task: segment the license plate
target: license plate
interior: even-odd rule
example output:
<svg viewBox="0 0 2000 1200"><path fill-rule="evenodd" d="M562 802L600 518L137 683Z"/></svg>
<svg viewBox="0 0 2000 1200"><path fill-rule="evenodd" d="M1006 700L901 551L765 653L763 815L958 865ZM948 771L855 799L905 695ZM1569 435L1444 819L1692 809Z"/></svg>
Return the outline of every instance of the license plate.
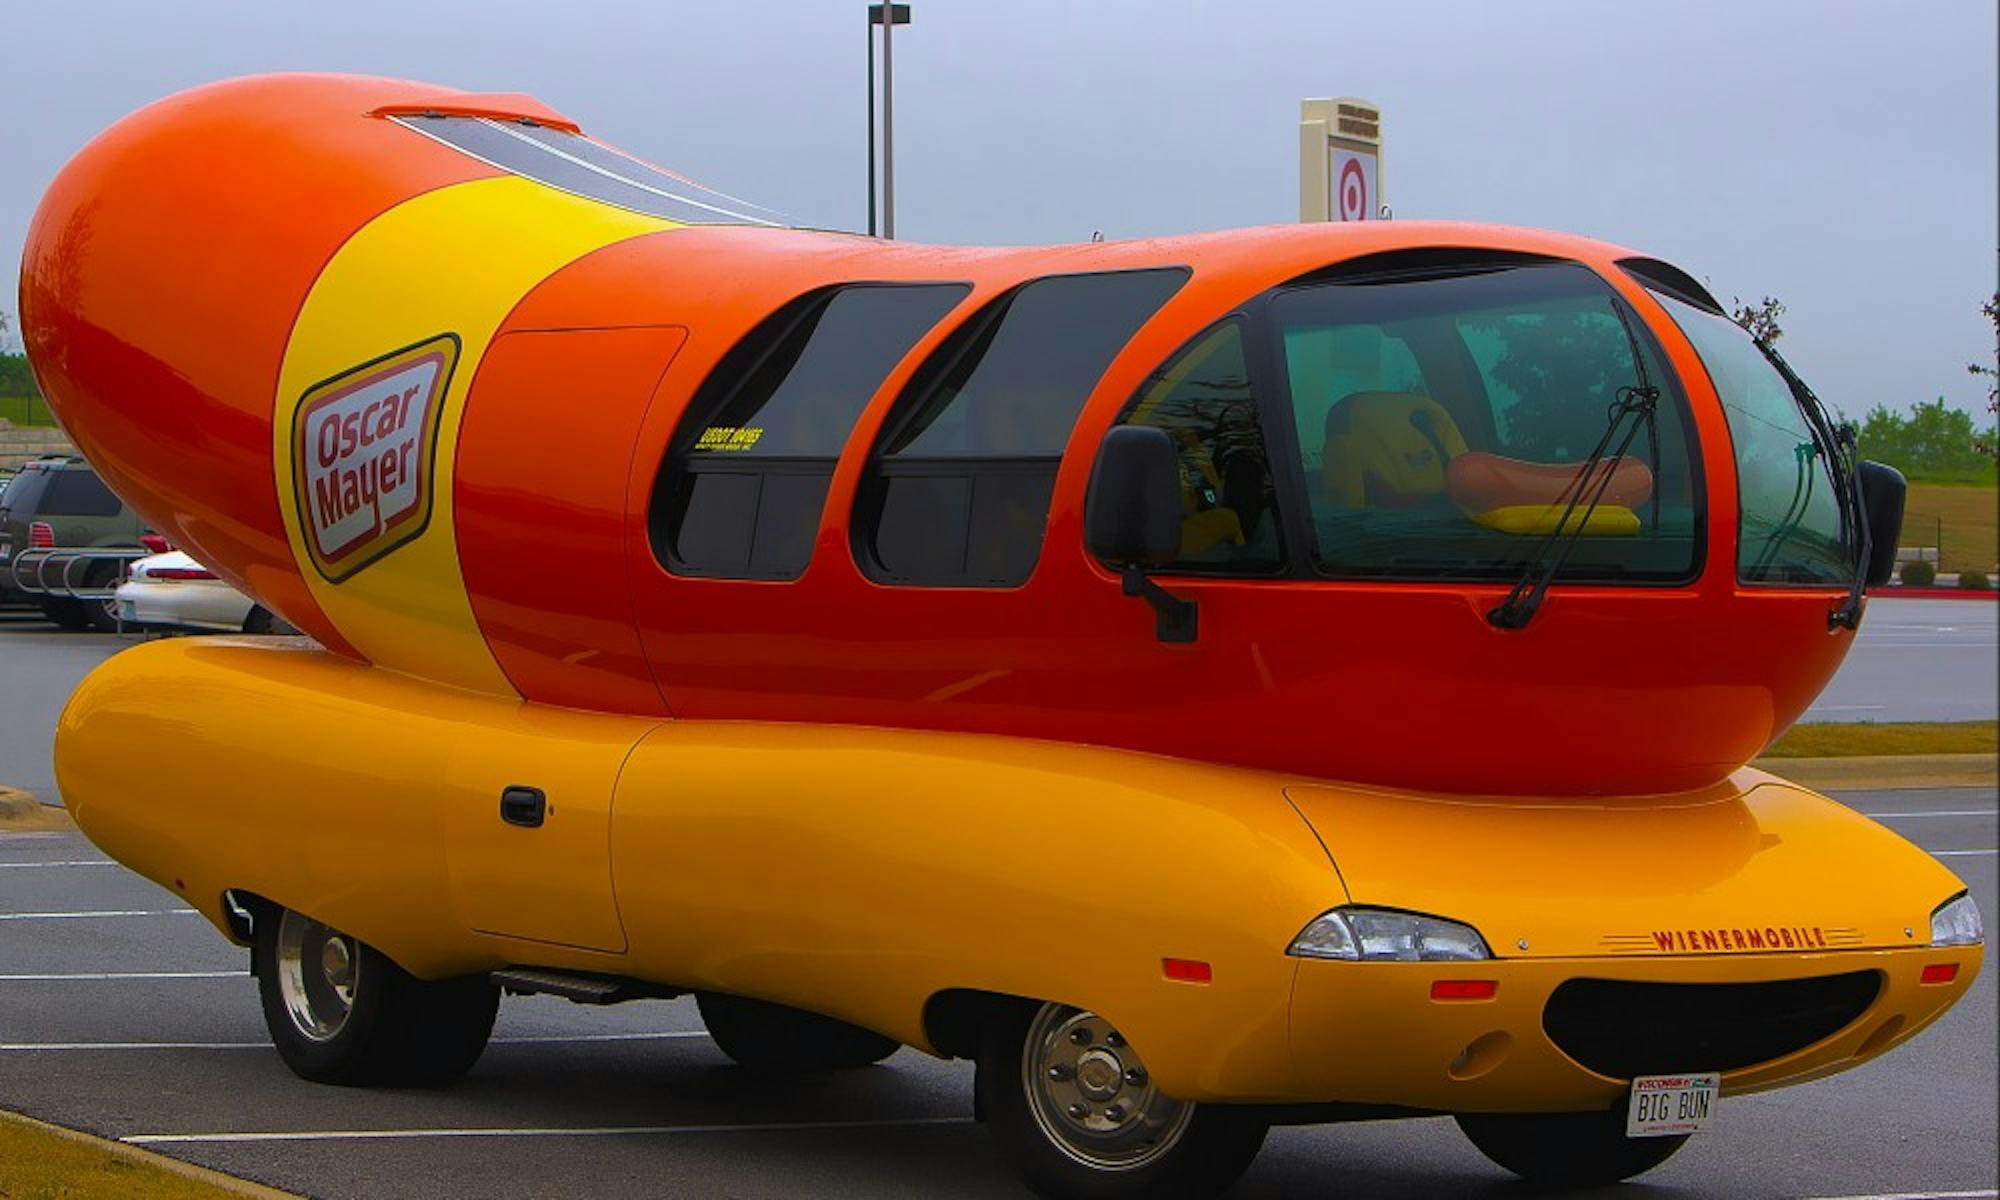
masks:
<svg viewBox="0 0 2000 1200"><path fill-rule="evenodd" d="M136 623L136 604L131 601L124 601L119 603L120 620L125 623Z"/></svg>
<svg viewBox="0 0 2000 1200"><path fill-rule="evenodd" d="M1625 1134L1634 1138L1690 1134L1706 1128L1715 1111L1719 1088L1719 1073L1638 1076L1632 1081Z"/></svg>

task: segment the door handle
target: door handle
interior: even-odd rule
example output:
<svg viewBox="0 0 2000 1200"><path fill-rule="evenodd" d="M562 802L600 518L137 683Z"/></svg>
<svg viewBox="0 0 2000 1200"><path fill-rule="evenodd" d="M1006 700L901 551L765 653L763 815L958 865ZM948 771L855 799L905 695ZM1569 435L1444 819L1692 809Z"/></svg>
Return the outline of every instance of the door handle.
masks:
<svg viewBox="0 0 2000 1200"><path fill-rule="evenodd" d="M543 825L548 807L544 793L538 788L517 785L504 788L500 798L500 815L502 820L513 825L535 829Z"/></svg>

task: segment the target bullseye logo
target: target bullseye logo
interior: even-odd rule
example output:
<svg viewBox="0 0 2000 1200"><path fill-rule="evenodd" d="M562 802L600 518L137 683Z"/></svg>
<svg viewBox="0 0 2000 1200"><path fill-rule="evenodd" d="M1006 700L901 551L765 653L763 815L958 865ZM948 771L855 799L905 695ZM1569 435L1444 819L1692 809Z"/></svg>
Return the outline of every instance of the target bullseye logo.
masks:
<svg viewBox="0 0 2000 1200"><path fill-rule="evenodd" d="M1363 165L1359 159L1350 157L1342 165L1339 174L1337 193L1338 203L1338 216L1341 221L1355 221L1368 219L1368 190Z"/></svg>

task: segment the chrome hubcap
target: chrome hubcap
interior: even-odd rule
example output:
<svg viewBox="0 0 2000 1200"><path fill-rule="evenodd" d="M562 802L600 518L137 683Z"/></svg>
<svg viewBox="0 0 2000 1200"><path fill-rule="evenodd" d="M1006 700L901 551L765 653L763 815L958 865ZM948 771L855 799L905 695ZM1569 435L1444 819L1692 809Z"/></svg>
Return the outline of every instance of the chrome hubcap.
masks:
<svg viewBox="0 0 2000 1200"><path fill-rule="evenodd" d="M276 968L280 991L292 1023L300 1034L318 1043L338 1035L349 1017L360 971L359 946L350 938L288 909L281 917L276 936Z"/></svg>
<svg viewBox="0 0 2000 1200"><path fill-rule="evenodd" d="M1153 1085L1141 1059L1111 1024L1092 1013L1051 1003L1042 1008L1029 1027L1023 1051L1023 1082L1031 1111L1042 1133L1063 1153L1080 1164L1099 1170L1127 1170L1145 1166L1170 1151L1185 1133L1195 1106L1165 1097Z"/></svg>

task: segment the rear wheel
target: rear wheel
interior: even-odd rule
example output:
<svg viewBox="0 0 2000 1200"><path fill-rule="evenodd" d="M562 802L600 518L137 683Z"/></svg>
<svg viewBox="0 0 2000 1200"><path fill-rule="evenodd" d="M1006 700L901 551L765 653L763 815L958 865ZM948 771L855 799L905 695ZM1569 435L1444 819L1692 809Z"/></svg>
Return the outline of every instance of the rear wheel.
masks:
<svg viewBox="0 0 2000 1200"><path fill-rule="evenodd" d="M977 1088L981 1111L1023 1181L1039 1195L1055 1200L1190 1200L1217 1195L1230 1186L1253 1161L1267 1132L1267 1123L1250 1110L1177 1101L1157 1091L1140 1056L1111 1024L1093 1012L1047 1003L1038 1010L989 1029L978 1061Z"/></svg>
<svg viewBox="0 0 2000 1200"><path fill-rule="evenodd" d="M1634 1138L1625 1135L1626 1115L1622 1108L1614 1111L1546 1114L1459 1114L1456 1119L1462 1131L1489 1160L1530 1182L1544 1185L1570 1187L1610 1184L1636 1176L1663 1163L1685 1144L1688 1135Z"/></svg>
<svg viewBox="0 0 2000 1200"><path fill-rule="evenodd" d="M434 982L417 980L372 947L292 910L271 910L255 922L255 958L263 1011L273 1042L286 1064L299 1076L317 1082L346 1085L433 1086L453 1081L470 1069L484 1049L496 1015L499 991L480 975Z"/></svg>
<svg viewBox="0 0 2000 1200"><path fill-rule="evenodd" d="M764 1001L704 991L697 995L697 1004L705 1024L718 1047L739 1065L760 1071L801 1073L859 1068L881 1061L901 1047L899 1042L869 1030L816 1013Z"/></svg>

